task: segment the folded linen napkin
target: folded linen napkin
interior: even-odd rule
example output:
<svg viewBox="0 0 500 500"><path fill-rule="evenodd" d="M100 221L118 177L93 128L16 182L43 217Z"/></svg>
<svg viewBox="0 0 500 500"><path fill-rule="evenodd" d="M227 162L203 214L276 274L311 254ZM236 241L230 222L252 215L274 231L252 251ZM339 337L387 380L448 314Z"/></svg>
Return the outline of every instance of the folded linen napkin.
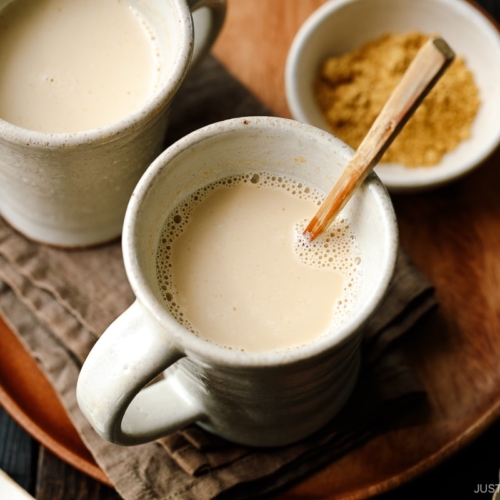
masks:
<svg viewBox="0 0 500 500"><path fill-rule="evenodd" d="M407 255L401 250L391 289L375 317L366 328L364 350L364 365L354 394L339 416L313 436L293 445L271 449L257 449L234 445L193 426L152 443L134 447L121 447L108 443L96 434L81 413L76 402L75 386L81 364L97 338L114 319L133 302L134 298L125 275L119 242L85 250L65 251L30 242L0 219L0 310L7 322L39 364L56 391L76 428L97 462L125 500L177 499L252 498L288 485L342 455L380 431L378 422L391 415L397 407L424 392L394 341L414 328L420 319L436 306L430 283L414 268ZM207 58L185 84L173 109L168 143L203 125L231 117L268 114L267 110L213 58Z"/></svg>

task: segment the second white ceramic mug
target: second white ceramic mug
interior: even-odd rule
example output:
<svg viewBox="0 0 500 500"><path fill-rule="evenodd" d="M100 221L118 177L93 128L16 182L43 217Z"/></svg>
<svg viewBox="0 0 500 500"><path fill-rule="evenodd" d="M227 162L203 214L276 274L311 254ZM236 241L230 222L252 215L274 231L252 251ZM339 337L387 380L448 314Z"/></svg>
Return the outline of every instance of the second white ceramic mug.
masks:
<svg viewBox="0 0 500 500"><path fill-rule="evenodd" d="M156 250L166 216L185 196L218 179L258 170L297 178L327 193L352 154L352 150L333 136L316 128L290 120L266 117L249 117L213 124L190 134L166 150L149 168L137 186L127 210L123 236L123 251L127 275L137 299L106 331L91 351L82 368L77 387L77 396L82 411L99 434L112 442L129 445L153 440L193 422L229 440L249 445L267 446L288 444L314 432L334 416L348 399L356 382L359 366L359 346L364 325L386 293L393 271L397 250L397 227L390 198L375 174L371 174L344 210L357 237L363 263L363 280L354 312L339 328L334 328L325 335L302 346L278 351L254 352L231 350L203 340L178 323L163 304L156 271ZM144 388L151 380L163 372L164 380Z"/></svg>
<svg viewBox="0 0 500 500"><path fill-rule="evenodd" d="M136 184L145 170L163 149L170 104L183 81L191 64L199 60L209 49L219 32L225 16L225 0L136 0L134 5L154 31L158 39L161 61L159 82L154 93L137 111L110 125L77 133L44 133L27 130L0 119L0 214L14 227L33 240L64 247L88 246L111 240L120 235L127 203ZM206 6L197 13L202 21L197 23L197 27L202 28L195 39L192 11ZM2 1L0 9L8 2Z"/></svg>

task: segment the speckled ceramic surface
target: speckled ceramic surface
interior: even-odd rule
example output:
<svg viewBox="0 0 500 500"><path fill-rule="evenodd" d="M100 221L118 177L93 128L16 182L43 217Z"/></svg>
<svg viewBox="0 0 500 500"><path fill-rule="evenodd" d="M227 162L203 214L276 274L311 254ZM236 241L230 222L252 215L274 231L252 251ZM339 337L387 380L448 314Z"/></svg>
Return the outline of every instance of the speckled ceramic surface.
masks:
<svg viewBox="0 0 500 500"><path fill-rule="evenodd" d="M227 349L205 341L178 324L162 304L156 276L156 250L165 217L178 201L198 188L226 176L258 170L299 178L327 193L352 154L352 150L339 140L319 129L291 120L266 117L249 117L212 124L183 138L162 154L145 173L135 190L128 208L124 226L123 249L126 271L137 300L103 335L89 355L81 371L77 392L81 408L95 429L108 440L124 444L133 444L152 440L192 422L230 440L246 444L268 446L293 442L315 431L335 415L348 398L356 382L359 360L358 350L363 324L370 317L385 294L392 275L398 246L397 228L393 209L386 190L373 173L343 210L357 236L364 268L362 283L354 313L338 328L305 345L279 351L251 352ZM166 379L141 391L152 378L165 370Z"/></svg>
<svg viewBox="0 0 500 500"><path fill-rule="evenodd" d="M0 120L0 213L11 225L30 238L45 243L66 247L93 245L116 238L121 233L124 215L130 195L141 175L162 150L168 119L168 110L171 101L182 82L189 67L193 53L194 38L193 23L190 10L208 3L212 8L211 23L204 30L196 46L195 60L207 51L221 27L225 10L225 1L201 2L178 0L142 0L137 6L157 34L162 51L159 83L154 93L138 111L113 124L85 132L52 134L29 131Z"/></svg>

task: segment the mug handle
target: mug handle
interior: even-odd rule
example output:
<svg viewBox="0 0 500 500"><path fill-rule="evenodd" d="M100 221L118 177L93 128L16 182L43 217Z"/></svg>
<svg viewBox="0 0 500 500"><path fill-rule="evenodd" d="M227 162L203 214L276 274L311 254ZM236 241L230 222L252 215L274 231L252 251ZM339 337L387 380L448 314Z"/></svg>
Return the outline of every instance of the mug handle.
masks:
<svg viewBox="0 0 500 500"><path fill-rule="evenodd" d="M191 13L200 8L207 8L207 14L211 17L207 27L199 26L195 28L195 41L192 58L190 66L192 68L207 54L219 34L225 19L226 11L226 0L187 0L188 5ZM201 39L197 42L197 36ZM192 24L195 24L194 19Z"/></svg>
<svg viewBox="0 0 500 500"><path fill-rule="evenodd" d="M178 377L179 369L173 372L160 381L146 387L149 382L185 355L169 339L165 331L137 300L112 323L96 343L83 364L77 383L77 401L84 415L99 435L113 443L123 445L135 445L152 441L201 419L205 416L201 407L185 389Z"/></svg>

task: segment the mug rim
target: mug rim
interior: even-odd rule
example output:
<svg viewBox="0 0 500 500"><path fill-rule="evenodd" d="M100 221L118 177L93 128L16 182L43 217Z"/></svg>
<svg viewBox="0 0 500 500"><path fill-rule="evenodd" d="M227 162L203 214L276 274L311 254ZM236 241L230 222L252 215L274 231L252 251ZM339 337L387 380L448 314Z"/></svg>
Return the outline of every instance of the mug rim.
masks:
<svg viewBox="0 0 500 500"><path fill-rule="evenodd" d="M346 147L344 143L331 134L313 126L290 119L265 116L256 116L230 119L212 124L199 129L182 138L164 151L151 165L142 176L131 197L125 216L122 238L122 248L126 273L135 297L166 331L176 346L185 353L216 364L241 368L261 366L266 367L283 365L307 360L336 348L352 338L372 314L385 296L393 275L398 252L398 230L396 218L390 197L385 187L373 171L365 181L376 200L383 218L386 231L385 238L389 251L385 258L384 267L381 276L369 298L360 308L353 320L348 322L335 331L335 335L326 335L300 346L268 351L243 351L225 348L199 337L177 322L156 296L140 269L136 252L137 244L137 228L141 221L140 210L142 205L161 173L175 157L195 145L218 136L252 129L261 131L283 129L292 133L302 132L305 136L322 137Z"/></svg>
<svg viewBox="0 0 500 500"><path fill-rule="evenodd" d="M25 146L40 147L44 149L52 149L60 147L87 147L89 143L95 144L100 143L107 143L125 133L134 129L137 124L146 119L155 115L158 108L173 97L179 88L188 70L194 47L194 26L187 0L170 0L178 15L181 28L181 39L189 42L180 44L181 50L177 54L167 79L159 82L158 88L146 100L139 108L125 115L109 124L85 130L74 132L43 132L29 129L10 123L0 117L0 140L6 140L11 143Z"/></svg>

